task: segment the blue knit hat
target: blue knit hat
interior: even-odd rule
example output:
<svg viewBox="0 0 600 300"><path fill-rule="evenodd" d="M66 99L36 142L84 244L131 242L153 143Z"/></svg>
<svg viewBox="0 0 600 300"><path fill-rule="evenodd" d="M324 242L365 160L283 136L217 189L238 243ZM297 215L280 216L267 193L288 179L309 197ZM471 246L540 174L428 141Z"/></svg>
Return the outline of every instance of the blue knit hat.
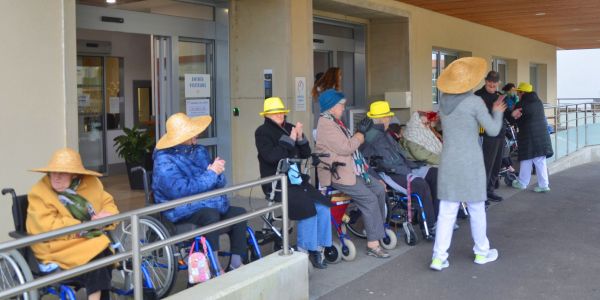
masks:
<svg viewBox="0 0 600 300"><path fill-rule="evenodd" d="M320 110L321 113L326 111L328 110L334 106L343 99L345 99L345 97L343 93L339 92L334 89L328 89L320 94L319 98Z"/></svg>

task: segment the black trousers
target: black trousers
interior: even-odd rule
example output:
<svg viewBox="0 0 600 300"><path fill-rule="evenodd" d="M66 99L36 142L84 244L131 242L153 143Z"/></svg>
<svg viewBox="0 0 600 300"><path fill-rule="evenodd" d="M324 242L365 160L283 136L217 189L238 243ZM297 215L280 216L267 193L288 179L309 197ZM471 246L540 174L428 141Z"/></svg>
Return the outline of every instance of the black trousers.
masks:
<svg viewBox="0 0 600 300"><path fill-rule="evenodd" d="M411 184L411 189L413 193L417 193L421 198L429 229L435 224L439 208L439 200L437 197L437 168L430 168L425 178L414 178ZM395 174L388 174L396 183L405 188L407 187L407 180L406 176Z"/></svg>
<svg viewBox="0 0 600 300"><path fill-rule="evenodd" d="M88 296L96 292L101 291L101 300L110 299L110 295L112 275L112 266L107 266L97 269L96 269L68 280L69 282L73 282L80 286L84 287ZM113 253L107 248L92 259L92 261L98 259L106 257L113 255Z"/></svg>
<svg viewBox="0 0 600 300"><path fill-rule="evenodd" d="M502 159L503 150L504 142L504 138L500 138L484 136L482 146L486 174L487 192L493 192L496 180L497 180L501 165Z"/></svg>
<svg viewBox="0 0 600 300"><path fill-rule="evenodd" d="M230 252L241 256L244 258L247 252L247 245L246 234L247 222L241 222L229 227L206 234L205 237L211 245L213 251L217 251L220 249L219 242L219 236L224 233L228 233L230 240ZM180 224L182 222L195 224L199 226L204 226L215 223L219 221L235 217L243 214L247 211L243 208L234 206L230 206L227 212L222 216L217 209L211 208L202 208L189 217L180 221Z"/></svg>

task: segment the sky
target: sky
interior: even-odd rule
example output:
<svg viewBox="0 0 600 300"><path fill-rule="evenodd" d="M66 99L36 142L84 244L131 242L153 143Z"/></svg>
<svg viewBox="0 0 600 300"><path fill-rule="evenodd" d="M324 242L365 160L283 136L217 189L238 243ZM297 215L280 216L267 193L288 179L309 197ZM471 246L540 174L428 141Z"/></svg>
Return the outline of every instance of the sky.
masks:
<svg viewBox="0 0 600 300"><path fill-rule="evenodd" d="M600 49L590 49L588 50L563 50L557 51L557 94L558 98L600 98Z"/></svg>

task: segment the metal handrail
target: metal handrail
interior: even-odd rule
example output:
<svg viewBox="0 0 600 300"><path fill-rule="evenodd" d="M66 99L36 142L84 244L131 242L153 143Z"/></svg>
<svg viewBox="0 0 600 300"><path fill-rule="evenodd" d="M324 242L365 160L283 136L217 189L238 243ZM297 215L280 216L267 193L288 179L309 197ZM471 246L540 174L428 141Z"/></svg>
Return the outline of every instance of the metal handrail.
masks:
<svg viewBox="0 0 600 300"><path fill-rule="evenodd" d="M134 279L134 299L142 299L141 253L151 251L172 244L227 227L237 223L251 219L281 208L282 214L283 247L281 255L290 255L289 242L288 193L287 176L280 174L241 184L208 192L190 196L151 206L142 208L96 220L62 228L44 233L38 234L0 243L0 253L32 245L43 241L88 229L98 228L103 226L130 219L132 227L132 241L139 241L139 217L160 212L185 204L214 197L259 185L280 181L281 185L282 200L280 204L275 205L218 222L184 233L140 247L139 243L132 243L132 250L115 254L107 257L91 261L87 264L38 278L24 284L0 292L0 300L21 294L26 291L45 286L85 273L91 270L110 265L116 262L133 258L133 264L132 268Z"/></svg>

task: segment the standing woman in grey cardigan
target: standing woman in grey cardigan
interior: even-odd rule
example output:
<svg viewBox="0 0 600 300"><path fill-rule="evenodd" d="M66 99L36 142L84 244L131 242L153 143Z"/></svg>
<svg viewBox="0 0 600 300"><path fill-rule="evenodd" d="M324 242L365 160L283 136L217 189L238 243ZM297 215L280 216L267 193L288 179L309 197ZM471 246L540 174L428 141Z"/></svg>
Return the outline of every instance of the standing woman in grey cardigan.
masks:
<svg viewBox="0 0 600 300"><path fill-rule="evenodd" d="M438 196L440 204L436 230L436 236L430 268L439 271L449 266L447 258L457 214L460 202L467 202L470 215L470 222L472 235L474 242L475 263L482 264L496 260L498 256L497 249L490 249L486 231L486 215L484 202L487 198L486 185L486 176L482 151L478 143L478 129L481 125L491 137L497 135L502 125L503 112L506 108L505 104L499 100L494 103L491 116L480 97L473 94L472 89L480 83L487 71L487 63L485 59L476 57L466 57L457 60L452 63L442 72L437 81L437 87L443 94L440 101L440 112L444 135L444 142L438 176Z"/></svg>

